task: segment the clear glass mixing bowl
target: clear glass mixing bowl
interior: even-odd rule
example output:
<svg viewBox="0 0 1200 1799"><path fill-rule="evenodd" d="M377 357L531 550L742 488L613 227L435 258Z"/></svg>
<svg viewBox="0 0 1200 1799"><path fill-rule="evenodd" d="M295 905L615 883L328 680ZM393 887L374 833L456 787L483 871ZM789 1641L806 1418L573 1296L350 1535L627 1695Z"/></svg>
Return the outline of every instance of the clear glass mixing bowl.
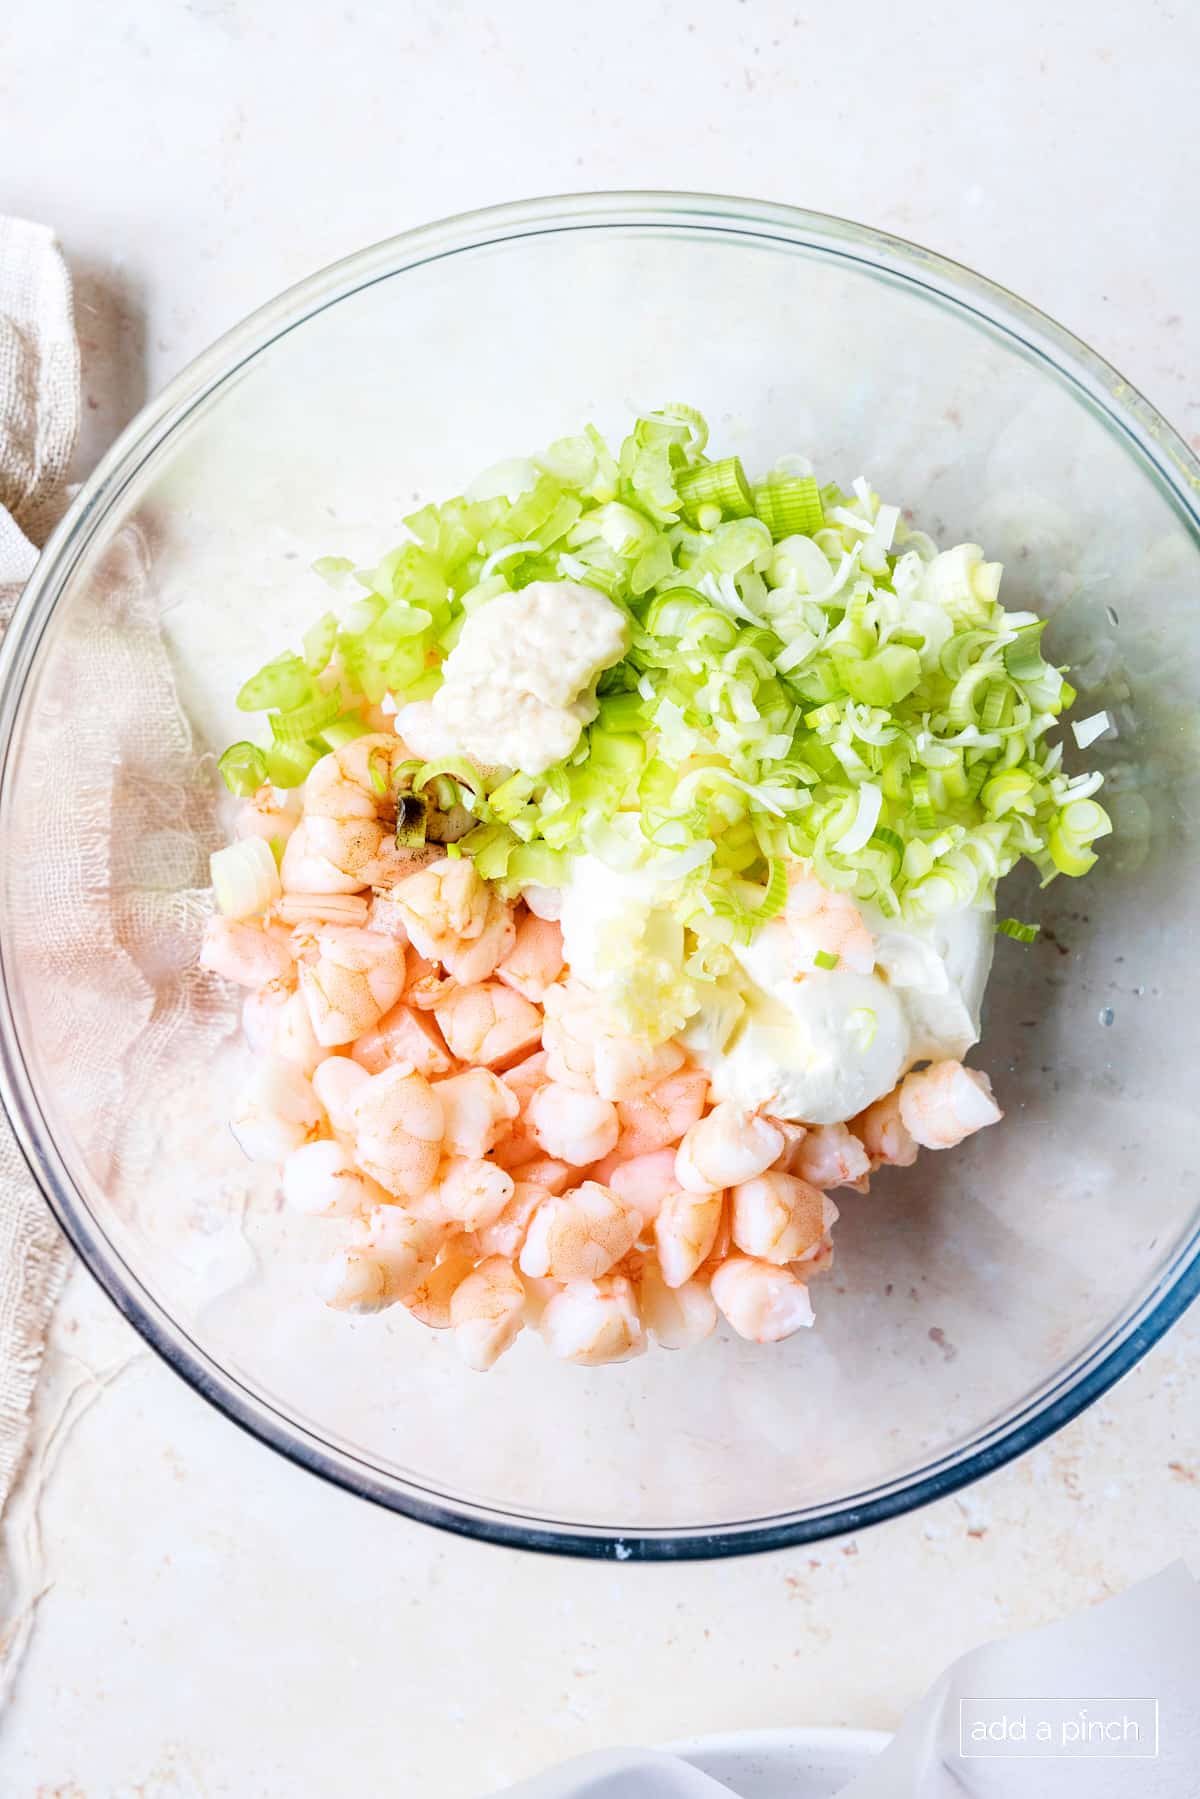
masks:
<svg viewBox="0 0 1200 1799"><path fill-rule="evenodd" d="M861 227L777 206L693 196L629 194L538 201L459 218L392 240L313 277L245 322L192 366L132 425L87 485L44 555L3 651L1 1025L5 1102L52 1207L94 1274L158 1352L230 1417L308 1468L412 1517L509 1544L599 1556L669 1558L748 1552L859 1528L956 1489L1045 1438L1131 1367L1200 1286L1194 1098L1200 971L1195 932L1200 468L1179 439L1109 367L1049 320L968 271ZM1008 1121L960 1150L881 1177L869 1198L842 1194L836 1270L815 1290L817 1330L764 1350L721 1334L698 1351L589 1372L558 1364L531 1338L482 1379L401 1311L350 1321L311 1298L315 1232L284 1220L223 1126L246 1063L233 1040L149 1057L94 1045L96 1082L64 1081L32 854L20 853L74 705L106 719L121 699L112 689L55 693L69 647L100 616L113 546L135 525L198 753L245 733L231 702L241 677L298 634L328 599L307 565L325 553L366 559L391 547L416 501L457 491L477 469L593 421L618 436L633 409L680 398L702 407L719 442L753 465L798 448L846 483L861 472L944 541L977 540L1006 565L1005 599L1051 613L1050 647L1078 669L1082 713L1108 706L1119 732L1088 753L1105 768L1117 829L1093 878L1037 891L1014 877L1003 908L1046 926L1034 948L1000 941L978 1062L992 1070ZM160 1125L155 1155L126 1161L90 1150L98 1083L123 1123L151 1112ZM125 838L102 845L133 958L146 874ZM156 857L158 901L197 881L198 840L176 820L176 859ZM159 1007L192 979L187 957L154 952ZM116 965L97 971L119 1022L128 984Z"/></svg>

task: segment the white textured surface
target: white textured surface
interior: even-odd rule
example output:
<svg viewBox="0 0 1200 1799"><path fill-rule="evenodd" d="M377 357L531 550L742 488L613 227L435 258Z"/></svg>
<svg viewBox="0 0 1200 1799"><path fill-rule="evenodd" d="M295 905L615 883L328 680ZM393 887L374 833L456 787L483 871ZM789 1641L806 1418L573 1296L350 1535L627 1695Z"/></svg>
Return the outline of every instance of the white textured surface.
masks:
<svg viewBox="0 0 1200 1799"><path fill-rule="evenodd" d="M863 0L838 20L804 0L623 0L554 17L543 0L332 7L285 0L43 0L0 21L0 157L7 208L56 224L78 275L90 404L83 460L186 358L252 306L320 263L400 228L467 206L572 187L677 186L750 193L847 214L932 244L1032 298L1107 354L1200 447L1193 87L1200 35L1194 10L1153 0L998 9L975 0L931 0L894 25L882 0ZM980 1640L1099 1598L1189 1548L1200 1516L1200 1319L1187 1320L1115 1393L1047 1447L961 1497L853 1540L746 1562L672 1569L593 1566L520 1557L421 1531L324 1488L238 1434L150 1357L86 1280L77 1276L57 1328L42 1431L77 1388L45 1495L14 1519L47 1588L15 1699L0 1724L0 1789L7 1799L338 1799L348 1791L455 1799L597 1744L784 1722L889 1726L949 1659ZM92 1376L123 1367L84 1411Z"/></svg>

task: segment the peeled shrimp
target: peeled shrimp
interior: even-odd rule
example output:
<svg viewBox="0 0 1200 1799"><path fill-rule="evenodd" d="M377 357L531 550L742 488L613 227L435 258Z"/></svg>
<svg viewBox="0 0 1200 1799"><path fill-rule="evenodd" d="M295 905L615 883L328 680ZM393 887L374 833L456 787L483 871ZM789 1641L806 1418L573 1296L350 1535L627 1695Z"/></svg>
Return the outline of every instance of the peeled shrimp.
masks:
<svg viewBox="0 0 1200 1799"><path fill-rule="evenodd" d="M321 1134L325 1116L310 1082L296 1066L275 1057L258 1063L251 1085L230 1122L230 1130L246 1155L256 1161L281 1162L290 1152Z"/></svg>
<svg viewBox="0 0 1200 1799"><path fill-rule="evenodd" d="M537 1143L550 1155L583 1168L607 1155L616 1145L619 1128L616 1108L609 1100L551 1081L534 1093L528 1104L527 1115L531 1131Z"/></svg>
<svg viewBox="0 0 1200 1799"><path fill-rule="evenodd" d="M613 1170L608 1183L621 1199L638 1210L645 1224L652 1223L657 1216L665 1197L677 1190L674 1170L675 1152L671 1149L662 1149L621 1161Z"/></svg>
<svg viewBox="0 0 1200 1799"><path fill-rule="evenodd" d="M395 885L390 896L416 948L424 958L443 964L451 977L466 986L486 980L514 946L516 934L510 909L478 874L471 858L443 858Z"/></svg>
<svg viewBox="0 0 1200 1799"><path fill-rule="evenodd" d="M480 1258L476 1239L469 1234L451 1237L442 1249L434 1266L425 1271L415 1287L403 1299L404 1306L418 1321L432 1329L449 1329L451 1322L451 1304L454 1293L471 1272Z"/></svg>
<svg viewBox="0 0 1200 1799"><path fill-rule="evenodd" d="M459 1060L502 1070L535 1049L541 1034L542 1020L537 1008L513 990L496 982L458 988L435 1007L435 1014L449 1049Z"/></svg>
<svg viewBox="0 0 1200 1799"><path fill-rule="evenodd" d="M717 1310L707 1283L692 1279L677 1287L668 1287L654 1258L647 1258L636 1280L635 1285L643 1319L647 1328L665 1349L681 1349L693 1347L711 1334L716 1325Z"/></svg>
<svg viewBox="0 0 1200 1799"><path fill-rule="evenodd" d="M671 1040L656 1046L629 1035L619 1025L602 999L576 981L551 985L544 994L545 1018L542 1040L548 1056L550 1078L565 1085L597 1092L602 1098L618 1101L643 1093L674 1073L684 1062L684 1052Z"/></svg>
<svg viewBox="0 0 1200 1799"><path fill-rule="evenodd" d="M354 926L366 926L369 916L367 901L360 894L309 894L295 893L284 895L273 904L271 911L274 918L287 925L302 925L334 924Z"/></svg>
<svg viewBox="0 0 1200 1799"><path fill-rule="evenodd" d="M430 962L411 950L408 957L408 978L403 997L407 1005L422 1011L433 1011L459 990L459 983L442 972L438 964Z"/></svg>
<svg viewBox="0 0 1200 1799"><path fill-rule="evenodd" d="M199 959L201 967L244 986L257 989L276 983L295 985L296 973L292 948L286 933L268 929L255 922L215 916L206 921Z"/></svg>
<svg viewBox="0 0 1200 1799"><path fill-rule="evenodd" d="M321 759L311 770L304 787L304 815L285 847L280 872L284 894L355 893L370 885L386 885L407 873L411 865L406 852L397 849L394 840L394 794L391 786L394 769L404 758L403 748L391 734L370 734L355 740Z"/></svg>
<svg viewBox="0 0 1200 1799"><path fill-rule="evenodd" d="M519 1170L519 1180L542 1187L546 1192L558 1196L579 1179L577 1170L569 1164L555 1158L539 1156L521 1166Z"/></svg>
<svg viewBox="0 0 1200 1799"><path fill-rule="evenodd" d="M721 1191L698 1194L676 1189L663 1198L654 1222L654 1237L663 1280L669 1288L678 1288L691 1279L712 1251L722 1219L725 1195Z"/></svg>
<svg viewBox="0 0 1200 1799"><path fill-rule="evenodd" d="M238 808L234 823L235 834L239 838L257 836L267 840L287 841L300 819L302 797L298 791L278 789L269 784L264 784Z"/></svg>
<svg viewBox="0 0 1200 1799"><path fill-rule="evenodd" d="M486 1158L450 1157L441 1163L431 1186L416 1204L424 1216L460 1225L468 1231L475 1231L495 1222L513 1196L514 1182L511 1175Z"/></svg>
<svg viewBox="0 0 1200 1799"><path fill-rule="evenodd" d="M444 1153L460 1157L483 1157L490 1152L518 1114L519 1102L511 1088L487 1069L472 1068L436 1083L435 1090L442 1104L444 1121Z"/></svg>
<svg viewBox="0 0 1200 1799"><path fill-rule="evenodd" d="M633 1287L627 1276L610 1275L595 1281L574 1281L550 1298L541 1314L540 1331L550 1351L561 1358L587 1367L628 1360L643 1353L647 1344Z"/></svg>
<svg viewBox="0 0 1200 1799"><path fill-rule="evenodd" d="M783 1173L794 1174L798 1172L796 1164L798 1154L806 1134L806 1126L792 1121L771 1117L770 1121L781 1133L785 1144L780 1155L771 1167Z"/></svg>
<svg viewBox="0 0 1200 1799"><path fill-rule="evenodd" d="M356 1166L343 1146L331 1139L306 1143L290 1153L283 1165L282 1188L285 1203L294 1210L315 1216L329 1217L350 1216L369 1212L373 1207L387 1202L387 1194Z"/></svg>
<svg viewBox="0 0 1200 1799"><path fill-rule="evenodd" d="M399 998L405 983L404 949L388 938L361 928L323 927L311 935L316 959L300 964L300 982L318 1043L329 1047L351 1042L378 1023Z"/></svg>
<svg viewBox="0 0 1200 1799"><path fill-rule="evenodd" d="M810 1127L792 1160L795 1174L815 1187L827 1188L859 1182L870 1173L870 1159L861 1141L842 1123Z"/></svg>
<svg viewBox="0 0 1200 1799"><path fill-rule="evenodd" d="M368 1078L355 1099L352 1110L357 1162L391 1194L414 1200L426 1192L436 1177L444 1132L444 1115L436 1092L422 1075L398 1067Z"/></svg>
<svg viewBox="0 0 1200 1799"><path fill-rule="evenodd" d="M455 1065L436 1024L431 1018L400 1001L382 1016L377 1024L357 1038L351 1050L352 1057L372 1074L392 1065L406 1063L431 1080L449 1074Z"/></svg>
<svg viewBox="0 0 1200 1799"><path fill-rule="evenodd" d="M988 1077L979 1071L966 1068L959 1061L947 1060L905 1077L899 1088L898 1108L902 1122L917 1144L932 1149L953 1147L981 1128L999 1121L1003 1114L994 1099Z"/></svg>
<svg viewBox="0 0 1200 1799"><path fill-rule="evenodd" d="M621 1131L619 1142L623 1156L634 1157L648 1154L677 1142L702 1116L708 1093L708 1078L704 1071L683 1067L656 1084L645 1093L619 1101L618 1108Z"/></svg>
<svg viewBox="0 0 1200 1799"><path fill-rule="evenodd" d="M353 1222L348 1246L331 1259L323 1271L317 1288L321 1297L335 1309L369 1313L399 1301L412 1292L433 1262L445 1233L391 1204L376 1208L366 1219Z"/></svg>
<svg viewBox="0 0 1200 1799"><path fill-rule="evenodd" d="M676 1153L675 1174L678 1185L693 1193L710 1192L751 1179L768 1169L785 1147L782 1131L768 1120L725 1100L687 1131Z"/></svg>
<svg viewBox="0 0 1200 1799"><path fill-rule="evenodd" d="M484 1261L456 1288L450 1303L450 1317L457 1349L468 1366L479 1371L487 1371L512 1344L523 1327L526 1295L522 1280L509 1262L497 1255Z"/></svg>
<svg viewBox="0 0 1200 1799"><path fill-rule="evenodd" d="M711 1291L718 1308L739 1335L757 1343L777 1342L814 1323L814 1317L806 1286L788 1269L742 1255L733 1255L712 1276Z"/></svg>
<svg viewBox="0 0 1200 1799"><path fill-rule="evenodd" d="M780 1265L797 1260L817 1246L838 1217L837 1207L819 1189L796 1177L769 1170L751 1181L734 1186L731 1196L731 1230L733 1242L750 1257Z"/></svg>
<svg viewBox="0 0 1200 1799"><path fill-rule="evenodd" d="M312 1024L308 1005L303 994L298 991L289 995L276 1018L273 1043L275 1053L298 1066L310 1079L317 1067L332 1052L317 1040Z"/></svg>
<svg viewBox="0 0 1200 1799"><path fill-rule="evenodd" d="M559 1281L594 1280L614 1267L634 1246L641 1227L640 1215L599 1183L587 1182L557 1198L548 1198L534 1211L520 1256L521 1271L535 1277L548 1276Z"/></svg>
<svg viewBox="0 0 1200 1799"><path fill-rule="evenodd" d="M907 1167L917 1160L918 1145L900 1114L900 1091L898 1087L874 1103L853 1120L850 1127L861 1141L873 1167L882 1164Z"/></svg>
<svg viewBox="0 0 1200 1799"><path fill-rule="evenodd" d="M312 1077L312 1085L317 1098L327 1113L331 1126L335 1131L350 1134L353 1130L353 1107L369 1078L367 1073L359 1064L344 1056L332 1054L319 1064Z"/></svg>
<svg viewBox="0 0 1200 1799"><path fill-rule="evenodd" d="M524 1244L530 1222L535 1211L548 1197L547 1189L537 1184L518 1179L514 1184L510 1199L496 1218L478 1231L478 1240L481 1252L485 1255L499 1255L513 1262L517 1259Z"/></svg>
<svg viewBox="0 0 1200 1799"><path fill-rule="evenodd" d="M528 1104L534 1094L548 1079L546 1070L547 1058L544 1052L538 1051L513 1065L499 1077L518 1101L519 1112L508 1130L496 1144L496 1157L503 1165L514 1170L539 1157L542 1153L533 1136L527 1115Z"/></svg>
<svg viewBox="0 0 1200 1799"><path fill-rule="evenodd" d="M557 923L541 919L532 913L527 913L516 927L515 943L496 968L496 977L534 1003L542 1003L548 987L556 981L564 966L562 933Z"/></svg>
<svg viewBox="0 0 1200 1799"><path fill-rule="evenodd" d="M242 1029L248 1045L260 1056L275 1053L275 1037L282 1012L293 992L283 982L273 982L248 993L242 1008Z"/></svg>
<svg viewBox="0 0 1200 1799"><path fill-rule="evenodd" d="M792 864L788 877L789 892L782 921L795 957L797 973L808 974L820 969L815 959L818 954L836 957L840 968L864 974L872 973L875 961L875 940L866 926L858 909L847 894L826 888L804 867Z"/></svg>

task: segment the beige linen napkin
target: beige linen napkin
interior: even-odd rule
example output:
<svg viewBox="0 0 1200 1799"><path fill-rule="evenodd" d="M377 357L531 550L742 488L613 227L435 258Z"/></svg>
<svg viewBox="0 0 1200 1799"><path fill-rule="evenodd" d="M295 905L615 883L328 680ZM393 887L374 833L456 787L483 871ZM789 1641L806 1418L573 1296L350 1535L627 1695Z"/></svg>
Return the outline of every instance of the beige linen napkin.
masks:
<svg viewBox="0 0 1200 1799"><path fill-rule="evenodd" d="M65 480L79 424L79 359L73 324L71 286L65 263L51 233L39 225L0 217L0 634L4 630L41 545L63 507ZM34 1185L4 1117L0 1113L0 1511L4 1505L25 1451L29 1413L50 1315L66 1269L67 1248Z"/></svg>

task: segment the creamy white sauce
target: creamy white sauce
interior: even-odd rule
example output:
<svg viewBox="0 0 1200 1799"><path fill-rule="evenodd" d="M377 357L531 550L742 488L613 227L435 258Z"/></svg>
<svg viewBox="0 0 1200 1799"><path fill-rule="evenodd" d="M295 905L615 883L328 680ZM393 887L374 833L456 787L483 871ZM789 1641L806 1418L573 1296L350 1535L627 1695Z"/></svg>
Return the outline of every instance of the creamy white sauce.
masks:
<svg viewBox="0 0 1200 1799"><path fill-rule="evenodd" d="M573 751L584 726L597 715L593 690L598 673L619 661L627 646L627 623L620 608L593 587L571 581L537 582L487 601L468 616L458 640L443 666L443 684L429 701L399 710L395 728L419 754L435 741L433 754L462 753L480 765L498 765L538 775Z"/></svg>
<svg viewBox="0 0 1200 1799"><path fill-rule="evenodd" d="M876 938L876 969L866 974L838 968L797 977L783 921L770 921L737 953L741 973L703 991L702 1003L680 1037L696 1061L709 1071L715 1096L788 1119L816 1124L845 1121L892 1089L906 1069L922 1059L960 1058L979 1038L981 1003L991 965L995 915L990 908L962 908L921 927L900 926L864 905L863 919ZM572 864L572 878L562 895L561 920L568 963L576 977L601 992L629 978L620 956L621 944L638 940L670 955L679 926L660 903L663 890L651 870L611 868L594 856L581 856Z"/></svg>

